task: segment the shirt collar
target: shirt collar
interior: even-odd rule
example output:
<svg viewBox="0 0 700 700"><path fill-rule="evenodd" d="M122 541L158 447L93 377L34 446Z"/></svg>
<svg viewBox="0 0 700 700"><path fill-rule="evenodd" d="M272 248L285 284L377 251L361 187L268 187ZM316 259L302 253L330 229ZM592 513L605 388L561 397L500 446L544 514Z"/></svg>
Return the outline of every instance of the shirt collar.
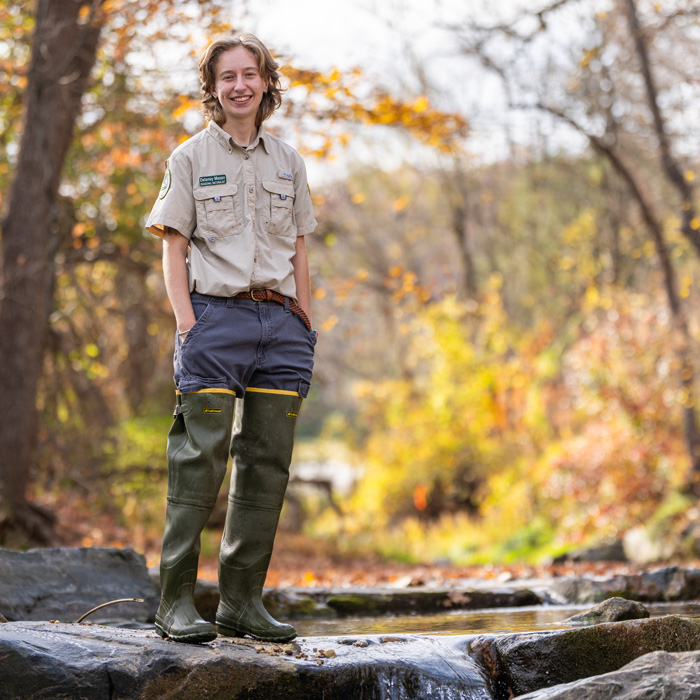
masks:
<svg viewBox="0 0 700 700"><path fill-rule="evenodd" d="M238 146L231 136L221 127L212 120L208 123L207 132L229 152L232 146ZM266 152L270 153L266 141L268 137L265 131L264 126L260 125L257 136L254 140L245 150L252 150L261 142Z"/></svg>

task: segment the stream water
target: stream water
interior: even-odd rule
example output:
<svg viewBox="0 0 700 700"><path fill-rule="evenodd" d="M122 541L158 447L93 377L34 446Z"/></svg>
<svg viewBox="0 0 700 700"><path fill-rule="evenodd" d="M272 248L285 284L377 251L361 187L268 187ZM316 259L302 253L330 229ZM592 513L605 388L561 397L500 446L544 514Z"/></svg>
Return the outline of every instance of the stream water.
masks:
<svg viewBox="0 0 700 700"><path fill-rule="evenodd" d="M437 614L389 615L373 617L363 616L326 619L299 619L292 621L300 637L308 636L400 634L451 635L464 635L486 633L512 633L571 628L562 622L576 613L592 608L591 604L573 606L531 606L515 608L503 608L480 610L455 610ZM700 619L700 602L683 602L679 603L653 603L645 604L653 617L672 614Z"/></svg>
<svg viewBox="0 0 700 700"><path fill-rule="evenodd" d="M300 639L311 636L316 644L325 638L341 644L351 642L353 637L364 638L371 648L372 665L366 665L368 656L349 647L350 654L343 653L343 662L358 665L358 685L356 697L382 700L494 700L483 671L477 667L466 650L467 641L482 633L519 633L573 628L563 623L567 618L592 606L587 604L574 606L538 606L467 611L461 610L434 614L293 620ZM652 617L671 615L700 618L700 602L646 604ZM401 642L391 634L413 635L403 643L381 643L382 641ZM344 642L338 638L346 635L350 638Z"/></svg>

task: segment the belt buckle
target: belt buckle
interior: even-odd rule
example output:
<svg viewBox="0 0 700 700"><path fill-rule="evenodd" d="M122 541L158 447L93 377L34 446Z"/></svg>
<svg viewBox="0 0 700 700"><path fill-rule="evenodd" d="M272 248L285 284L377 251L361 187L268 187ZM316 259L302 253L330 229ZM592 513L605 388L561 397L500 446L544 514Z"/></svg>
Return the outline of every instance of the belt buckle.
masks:
<svg viewBox="0 0 700 700"><path fill-rule="evenodd" d="M250 291L251 299L258 302L267 301L269 296L269 290L263 289L251 289ZM261 292L263 296L262 298L256 298L255 292Z"/></svg>

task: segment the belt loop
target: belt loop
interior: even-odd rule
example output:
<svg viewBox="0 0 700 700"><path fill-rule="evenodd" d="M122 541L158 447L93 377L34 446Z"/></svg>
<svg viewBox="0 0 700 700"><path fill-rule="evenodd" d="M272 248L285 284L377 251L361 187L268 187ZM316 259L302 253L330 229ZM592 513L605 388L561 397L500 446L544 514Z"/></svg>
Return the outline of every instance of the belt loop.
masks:
<svg viewBox="0 0 700 700"><path fill-rule="evenodd" d="M289 312L290 310L290 302L289 297L284 296L284 307L286 312Z"/></svg>
<svg viewBox="0 0 700 700"><path fill-rule="evenodd" d="M227 308L233 308L234 306L234 297L228 297L226 301L226 304Z"/></svg>

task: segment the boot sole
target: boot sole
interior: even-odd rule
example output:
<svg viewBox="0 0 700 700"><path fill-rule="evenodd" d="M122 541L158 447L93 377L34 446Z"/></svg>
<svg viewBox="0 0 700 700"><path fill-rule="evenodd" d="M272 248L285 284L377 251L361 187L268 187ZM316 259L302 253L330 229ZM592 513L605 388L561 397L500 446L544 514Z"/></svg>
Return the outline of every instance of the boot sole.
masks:
<svg viewBox="0 0 700 700"><path fill-rule="evenodd" d="M247 635L258 641L269 642L286 642L291 641L297 637L296 631L290 634L273 636L261 636L251 631L233 628L217 623L217 629L220 634L224 636L235 637L241 638Z"/></svg>
<svg viewBox="0 0 700 700"><path fill-rule="evenodd" d="M157 623L155 623L155 629L157 634L164 639L169 639L181 643L188 643L192 644L205 643L216 640L217 632L194 633L179 635L170 633Z"/></svg>

